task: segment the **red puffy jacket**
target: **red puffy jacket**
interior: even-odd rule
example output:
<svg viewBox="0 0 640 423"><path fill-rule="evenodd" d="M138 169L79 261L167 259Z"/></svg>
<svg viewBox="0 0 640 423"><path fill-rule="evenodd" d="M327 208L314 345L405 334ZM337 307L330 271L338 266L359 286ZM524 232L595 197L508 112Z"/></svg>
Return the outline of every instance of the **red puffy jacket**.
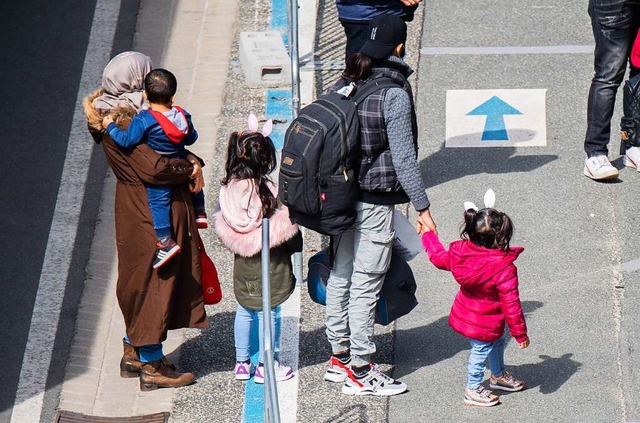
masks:
<svg viewBox="0 0 640 423"><path fill-rule="evenodd" d="M511 334L519 344L527 338L527 329L519 297L517 269L514 262L522 251L523 247L511 247L508 252L497 249L489 249L478 246L467 240L459 240L451 243L448 252L433 232L427 232L422 236L422 241L431 262L439 269L451 271L455 279L461 287L454 300L449 319L449 325L456 331L469 338L485 342L494 342L504 335L504 322L508 324Z"/></svg>

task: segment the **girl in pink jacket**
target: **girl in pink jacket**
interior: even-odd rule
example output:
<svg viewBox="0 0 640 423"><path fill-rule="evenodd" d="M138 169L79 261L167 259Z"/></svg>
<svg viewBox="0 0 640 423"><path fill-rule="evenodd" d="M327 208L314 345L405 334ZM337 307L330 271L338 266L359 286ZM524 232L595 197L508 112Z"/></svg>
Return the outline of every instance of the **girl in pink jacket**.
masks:
<svg viewBox="0 0 640 423"><path fill-rule="evenodd" d="M235 380L247 381L254 375L254 382L262 384L265 376L264 361L263 325L271 323L273 337L271 348L275 356L275 379L280 382L294 376L293 369L278 362L278 345L275 327L278 307L287 300L295 288L295 279L292 271L291 254L302 249L302 239L297 225L291 223L288 211L277 199L277 187L269 177L277 165L275 148L269 136L272 129L272 120L266 121L262 131L258 133L258 120L252 113L248 121L249 131L232 133L228 143L225 173L219 195L219 207L214 216L214 229L223 245L234 254L233 275L234 294L238 303L234 325L234 336L236 351ZM269 218L269 238L271 311L264 314L262 307L262 276L261 259L263 218ZM259 328L257 367L251 361L252 340L250 335L252 322L257 320Z"/></svg>
<svg viewBox="0 0 640 423"><path fill-rule="evenodd" d="M464 401L466 405L491 406L499 404L499 397L481 386L484 377L485 363L488 359L491 372L490 385L492 389L507 391L521 391L525 385L504 369L504 331L505 321L520 348L526 348L529 344L526 325L519 297L517 269L514 262L524 248L509 246L513 230L513 223L507 215L494 209L495 195L490 189L485 196L485 208L479 210L473 203L465 202L464 224L461 233L462 239L451 243L447 252L434 232L425 232L421 239L431 262L439 269L451 271L460 288L454 300L449 319L449 326L469 339L471 350L468 365L468 375Z"/></svg>

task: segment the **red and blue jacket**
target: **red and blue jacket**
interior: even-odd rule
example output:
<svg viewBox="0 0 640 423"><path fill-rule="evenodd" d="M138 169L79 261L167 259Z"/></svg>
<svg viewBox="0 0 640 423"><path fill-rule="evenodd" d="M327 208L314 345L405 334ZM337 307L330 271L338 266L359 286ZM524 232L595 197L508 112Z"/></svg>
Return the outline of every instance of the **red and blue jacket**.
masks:
<svg viewBox="0 0 640 423"><path fill-rule="evenodd" d="M144 110L140 112L132 119L128 129L124 131L118 128L112 121L107 128L107 131L116 144L124 148L131 148L140 143L144 142L160 154L169 155L183 152L186 146L192 145L198 139L198 134L192 123L190 114L178 106L172 106L184 115L187 125L187 131L183 132L167 117L163 113L151 110Z"/></svg>

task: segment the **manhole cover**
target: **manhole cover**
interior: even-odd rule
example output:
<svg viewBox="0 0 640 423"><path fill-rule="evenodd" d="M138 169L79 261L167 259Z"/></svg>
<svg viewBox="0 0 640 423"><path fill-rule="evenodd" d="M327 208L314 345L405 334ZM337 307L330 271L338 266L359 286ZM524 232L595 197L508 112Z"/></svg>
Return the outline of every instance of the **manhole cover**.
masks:
<svg viewBox="0 0 640 423"><path fill-rule="evenodd" d="M54 423L167 423L169 416L168 412L152 414L153 415L125 417L105 417L93 416L61 410L59 410Z"/></svg>

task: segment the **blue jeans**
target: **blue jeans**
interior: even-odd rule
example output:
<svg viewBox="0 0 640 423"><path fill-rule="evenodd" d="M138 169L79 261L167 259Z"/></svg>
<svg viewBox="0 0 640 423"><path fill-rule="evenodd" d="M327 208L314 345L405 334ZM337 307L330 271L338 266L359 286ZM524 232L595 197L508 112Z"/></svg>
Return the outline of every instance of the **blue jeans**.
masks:
<svg viewBox="0 0 640 423"><path fill-rule="evenodd" d="M171 237L170 205L171 199L172 186L148 185L146 187L154 228L158 238ZM196 215L205 213L204 190L199 191L201 192L191 194Z"/></svg>
<svg viewBox="0 0 640 423"><path fill-rule="evenodd" d="M140 361L143 363L147 363L159 360L163 358L164 356L162 345L161 343L149 345L140 346L138 350ZM125 335L124 340L127 344L131 345L129 339L127 335Z"/></svg>
<svg viewBox="0 0 640 423"><path fill-rule="evenodd" d="M504 349L505 339L503 335L499 340L489 343L468 338L471 348L468 364L468 369L467 388L474 390L483 382L486 365L485 364L488 358L491 373L495 376L500 376L505 372L504 363Z"/></svg>
<svg viewBox="0 0 640 423"><path fill-rule="evenodd" d="M327 282L326 303L326 333L334 353L351 350L352 366L364 366L371 362L372 356L376 351L376 346L373 341L375 314L376 305L384 279L390 265L392 246L394 236L393 225L393 205L375 205L358 201L356 205L357 217L354 226L335 239L336 249L333 267Z"/></svg>
<svg viewBox="0 0 640 423"><path fill-rule="evenodd" d="M613 113L617 90L623 80L631 47L637 33L640 10L637 0L589 0L588 10L591 20L595 43L594 60L594 76L592 80L588 98L587 113L587 129L584 144L584 148L588 157L599 155L606 155L608 151L607 145L610 141L611 121ZM631 77L639 72L631 68Z"/></svg>
<svg viewBox="0 0 640 423"><path fill-rule="evenodd" d="M262 310L258 311L248 309L238 304L235 318L234 329L234 333L236 353L236 361L241 362L251 359L251 323L257 319L258 323L258 331L259 353L258 358L259 362L263 362L264 347L263 340L263 314ZM271 318L272 350L276 359L278 358L279 342L277 342L276 323L276 313L279 307L271 308Z"/></svg>

